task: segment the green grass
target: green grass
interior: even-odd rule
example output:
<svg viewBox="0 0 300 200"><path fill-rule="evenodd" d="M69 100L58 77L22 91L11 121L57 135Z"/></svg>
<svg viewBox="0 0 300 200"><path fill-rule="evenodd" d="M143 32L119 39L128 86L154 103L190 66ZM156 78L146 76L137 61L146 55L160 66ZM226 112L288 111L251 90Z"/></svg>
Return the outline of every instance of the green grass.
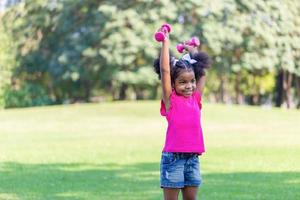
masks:
<svg viewBox="0 0 300 200"><path fill-rule="evenodd" d="M77 105L5 110L0 111L0 200L120 200L138 200L142 199L151 200L162 199L162 192L159 186L159 168L160 154L165 137L166 121L159 114L159 101L145 101L143 102L133 102L90 104ZM201 170L204 183L199 191L199 200L293 200L300 199L300 112L295 110L286 110L239 106L230 106L210 104L204 104L202 120L205 134L206 153L201 157Z"/></svg>

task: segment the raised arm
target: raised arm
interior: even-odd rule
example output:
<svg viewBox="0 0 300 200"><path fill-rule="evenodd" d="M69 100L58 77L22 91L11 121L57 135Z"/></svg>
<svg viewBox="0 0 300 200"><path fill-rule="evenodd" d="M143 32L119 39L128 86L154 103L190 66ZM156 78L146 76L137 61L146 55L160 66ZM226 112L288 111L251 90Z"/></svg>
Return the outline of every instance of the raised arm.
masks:
<svg viewBox="0 0 300 200"><path fill-rule="evenodd" d="M203 93L203 92L205 84L205 80L206 78L204 74L203 75L199 75L201 76L197 78L196 90L200 92L201 96ZM189 52L190 54L194 54L199 52L198 51L197 47L195 47L188 45L185 43L184 44L185 50Z"/></svg>
<svg viewBox="0 0 300 200"><path fill-rule="evenodd" d="M200 92L201 96L202 96L205 84L205 79L206 79L205 75L203 75L200 77L199 78L196 85L196 90Z"/></svg>
<svg viewBox="0 0 300 200"><path fill-rule="evenodd" d="M167 112L169 110L170 104L170 96L172 91L171 78L170 62L169 47L169 42L168 35L165 40L162 43L161 53L160 58L160 70L161 76L162 94L162 98L165 104Z"/></svg>

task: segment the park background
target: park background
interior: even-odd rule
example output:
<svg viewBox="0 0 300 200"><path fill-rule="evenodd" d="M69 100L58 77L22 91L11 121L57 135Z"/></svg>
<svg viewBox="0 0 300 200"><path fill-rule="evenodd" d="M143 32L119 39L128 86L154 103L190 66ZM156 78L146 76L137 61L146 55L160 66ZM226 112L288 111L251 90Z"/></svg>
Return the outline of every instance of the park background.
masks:
<svg viewBox="0 0 300 200"><path fill-rule="evenodd" d="M300 3L296 0L257 0L253 1L239 0L187 0L183 1L159 0L150 1L142 0L117 1L75 0L2 0L0 14L0 194L0 200L71 199L162 199L162 192L159 187L159 164L166 126L166 120L159 116L160 94L159 81L152 68L153 60L158 56L160 44L154 40L153 33L165 22L172 24L171 49L175 56L180 56L175 49L176 44L197 35L202 43L200 49L211 55L213 64L207 75L207 80L203 98L203 123L207 151L200 160L204 183L199 193L199 199L215 200L300 199L300 131L299 127L300 115L300 64Z"/></svg>

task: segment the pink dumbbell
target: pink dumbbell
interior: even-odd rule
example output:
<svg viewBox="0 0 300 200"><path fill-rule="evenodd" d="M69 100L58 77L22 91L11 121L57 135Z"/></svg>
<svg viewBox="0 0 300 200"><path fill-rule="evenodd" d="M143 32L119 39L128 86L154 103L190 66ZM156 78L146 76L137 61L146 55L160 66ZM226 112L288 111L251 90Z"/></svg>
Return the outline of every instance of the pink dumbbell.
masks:
<svg viewBox="0 0 300 200"><path fill-rule="evenodd" d="M162 25L160 29L156 32L154 36L155 36L156 41L161 42L165 40L166 35L167 31L168 33L171 32L171 26L168 24L166 23Z"/></svg>
<svg viewBox="0 0 300 200"><path fill-rule="evenodd" d="M192 38L184 44L194 47L198 47L200 44L200 42L198 38L196 37L192 37ZM179 43L176 47L178 52L181 53L183 53L184 49L185 49L183 44L181 43Z"/></svg>

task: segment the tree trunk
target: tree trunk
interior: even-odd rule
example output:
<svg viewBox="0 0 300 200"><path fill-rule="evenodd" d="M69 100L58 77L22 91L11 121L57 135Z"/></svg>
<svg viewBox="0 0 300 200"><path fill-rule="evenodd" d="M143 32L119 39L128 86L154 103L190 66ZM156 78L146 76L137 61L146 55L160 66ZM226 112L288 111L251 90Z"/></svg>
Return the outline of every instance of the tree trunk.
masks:
<svg viewBox="0 0 300 200"><path fill-rule="evenodd" d="M300 77L298 76L295 77L296 81L295 79L296 85L296 89L298 97L297 108L298 109L300 109Z"/></svg>
<svg viewBox="0 0 300 200"><path fill-rule="evenodd" d="M106 91L111 93L113 100L117 100L119 99L118 97L119 93L118 88L114 85L112 81L107 85L107 87Z"/></svg>
<svg viewBox="0 0 300 200"><path fill-rule="evenodd" d="M250 97L249 104L252 105L258 105L259 103L259 90L257 89L256 82L256 74L253 74L253 81Z"/></svg>
<svg viewBox="0 0 300 200"><path fill-rule="evenodd" d="M53 102L56 102L57 98L55 93L52 80L48 80L47 88L48 90L48 95Z"/></svg>
<svg viewBox="0 0 300 200"><path fill-rule="evenodd" d="M136 100L140 100L144 99L144 94L142 89L137 87L133 87L136 97Z"/></svg>
<svg viewBox="0 0 300 200"><path fill-rule="evenodd" d="M160 85L154 85L151 89L150 99L157 99L158 97L157 98L158 94L158 89Z"/></svg>
<svg viewBox="0 0 300 200"><path fill-rule="evenodd" d="M90 81L86 80L84 82L84 100L87 102L91 101L90 100L91 90L91 86Z"/></svg>
<svg viewBox="0 0 300 200"><path fill-rule="evenodd" d="M220 93L220 96L219 101L222 101L220 102L225 103L225 86L224 81L225 83L224 77L225 76L221 75L221 80L219 89Z"/></svg>
<svg viewBox="0 0 300 200"><path fill-rule="evenodd" d="M238 104L242 104L243 102L243 96L240 89L241 79L241 74L239 71L236 76L235 87L235 103Z"/></svg>
<svg viewBox="0 0 300 200"><path fill-rule="evenodd" d="M123 83L122 83L120 88L119 95L119 100L125 100L126 98L126 91L128 87L128 85Z"/></svg>
<svg viewBox="0 0 300 200"><path fill-rule="evenodd" d="M276 107L280 107L282 105L283 99L283 70L280 70L277 75L276 78L276 85L274 93L275 91L275 105Z"/></svg>
<svg viewBox="0 0 300 200"><path fill-rule="evenodd" d="M291 73L287 71L283 71L283 83L284 95L284 99L286 103L288 110L291 106L292 96L291 91L292 81L293 75Z"/></svg>

